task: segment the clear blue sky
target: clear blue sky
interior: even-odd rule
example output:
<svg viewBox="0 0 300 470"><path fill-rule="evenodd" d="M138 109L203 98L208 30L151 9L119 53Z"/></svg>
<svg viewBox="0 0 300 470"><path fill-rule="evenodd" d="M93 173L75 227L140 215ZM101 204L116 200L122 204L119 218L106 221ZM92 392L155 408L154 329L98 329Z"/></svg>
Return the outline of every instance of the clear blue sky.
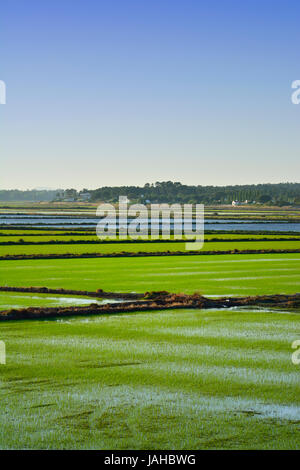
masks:
<svg viewBox="0 0 300 470"><path fill-rule="evenodd" d="M203 1L198 0L10 0L1 2L0 31L0 79L7 83L7 104L0 107L1 188L65 187L92 188L107 185L136 184L167 180L180 181L187 184L218 185L266 182L300 181L300 107L291 103L291 82L300 78L300 5L298 0L230 0Z"/></svg>

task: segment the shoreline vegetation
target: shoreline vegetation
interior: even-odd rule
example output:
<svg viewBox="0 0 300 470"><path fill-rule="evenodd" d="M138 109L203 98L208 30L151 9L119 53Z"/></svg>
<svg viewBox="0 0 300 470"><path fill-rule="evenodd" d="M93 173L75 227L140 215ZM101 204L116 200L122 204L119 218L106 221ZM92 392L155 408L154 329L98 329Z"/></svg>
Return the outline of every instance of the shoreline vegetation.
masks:
<svg viewBox="0 0 300 470"><path fill-rule="evenodd" d="M72 228L72 232L69 232L67 228L61 227L50 228L48 227L35 227L34 230L30 227L25 226L19 227L11 227L10 225L0 228L0 230L5 230L6 233L0 232L0 236L47 236L51 235L60 236L96 236L95 231L88 228ZM205 235L245 235L245 234L249 236L249 234L243 230L205 230ZM250 234L253 235L281 235L282 237L283 232L274 230L251 230ZM284 234L285 236L290 235L296 236L300 236L300 232L290 231L285 231ZM23 230L27 231L27 232L13 232L13 230ZM102 240L102 242L118 241L118 239L114 240ZM48 233L35 233L38 231L44 232L46 231ZM136 239L135 242L139 242ZM172 232L169 233L172 235Z"/></svg>
<svg viewBox="0 0 300 470"><path fill-rule="evenodd" d="M239 224L245 222L253 224L272 223L290 223L288 222L300 223L299 213L290 215L289 217L277 216L273 216L269 214L242 216L237 213L235 214L225 214L221 213L217 215L209 214L205 214L205 217L210 221L205 221L205 225L216 224L227 224L229 220L231 224ZM45 221L58 220L76 220L76 222L66 222L67 225L88 225L97 224L94 219L100 220L102 219L94 214L66 215L54 215L50 216L36 215L36 213L27 215L22 217L18 216L9 216L5 213L0 212L1 220L9 221L11 220L16 221L24 221L31 220L26 225L30 227L38 225L45 226L50 224L43 222L32 222L32 220L39 220ZM23 223L14 222L8 225L11 227L22 227ZM127 215L127 220L130 221L135 220L134 216ZM82 218L92 220L89 222L79 222ZM1 230L9 224L5 223L0 225ZM196 220L196 216L194 213L191 217L192 220ZM170 222L174 220L171 213Z"/></svg>
<svg viewBox="0 0 300 470"><path fill-rule="evenodd" d="M263 219L259 220L245 219L232 220L232 217L222 217L222 219L227 221L218 221L217 217L214 222L210 222L204 221L205 226L214 225L233 225L252 224L250 225L260 224L269 225L273 223L279 224L300 223L300 219L273 219L269 218L268 220ZM64 225L71 226L73 231L77 227L85 227L91 230L91 226L96 227L98 222L101 221L101 217L97 222L94 221L96 217L93 217L91 222L65 222L54 224L56 223L51 224L43 222L31 222L27 223L26 222L26 227L36 229L40 227L45 227L49 229L53 226L55 226L55 230L57 229L56 225ZM0 224L0 231L8 227L15 229L21 229L25 224ZM53 220L59 220L59 218L54 217ZM135 218L128 218L129 221ZM62 219L68 220L66 217ZM65 230L67 228L61 227ZM116 230L118 231L118 227Z"/></svg>

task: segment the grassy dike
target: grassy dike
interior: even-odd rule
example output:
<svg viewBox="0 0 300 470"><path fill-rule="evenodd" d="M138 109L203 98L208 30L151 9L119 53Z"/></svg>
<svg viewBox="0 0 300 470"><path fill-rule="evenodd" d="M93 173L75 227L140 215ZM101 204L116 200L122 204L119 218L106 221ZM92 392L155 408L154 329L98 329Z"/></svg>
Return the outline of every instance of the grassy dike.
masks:
<svg viewBox="0 0 300 470"><path fill-rule="evenodd" d="M96 253L145 252L185 251L185 242L157 243L145 242L147 243L126 243L96 244L71 244L21 245L8 245L0 246L0 256L11 255L59 254L70 253L74 254L91 253ZM264 241L214 242L204 243L203 247L201 251L218 251L245 250L300 250L300 240L298 241Z"/></svg>

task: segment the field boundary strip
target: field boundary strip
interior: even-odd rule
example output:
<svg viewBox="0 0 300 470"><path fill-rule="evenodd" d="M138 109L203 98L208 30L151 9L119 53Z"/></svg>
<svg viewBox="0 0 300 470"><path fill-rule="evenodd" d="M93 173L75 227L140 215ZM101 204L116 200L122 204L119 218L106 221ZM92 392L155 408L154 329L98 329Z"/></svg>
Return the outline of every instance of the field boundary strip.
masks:
<svg viewBox="0 0 300 470"><path fill-rule="evenodd" d="M0 229L1 231L0 236L71 236L96 236L96 232L90 228L79 228L51 227L33 227L21 225L16 226L12 225L0 225ZM295 230L285 231L284 232L276 230L253 230L249 231L241 230L224 230L220 229L216 230L211 230L207 229L204 234L215 235L226 235L230 234L237 235L243 235L251 233L251 235L272 235L281 236L283 235L300 236L300 232ZM14 230L21 231L18 233L4 233L8 231L10 232ZM34 233L27 233L34 231ZM106 240L109 242L112 240ZM171 234L172 236L172 229Z"/></svg>
<svg viewBox="0 0 300 470"><path fill-rule="evenodd" d="M52 254L40 254L8 255L0 256L0 261L33 260L63 259L111 258L144 257L156 257L179 256L223 255L244 254L283 254L300 253L300 249L286 249L282 250L278 249L269 249L253 250L249 249L245 250L241 250L233 249L235 250L223 251L220 250L216 251L186 251L146 252L126 252L104 253L88 253L76 254L72 253Z"/></svg>
<svg viewBox="0 0 300 470"><path fill-rule="evenodd" d="M24 287L4 286L0 286L0 292L10 292L29 293L48 294L52 294L78 296L85 296L99 298L105 298L122 299L135 300L140 299L145 297L148 293L143 294L135 293L128 293L108 292L98 289L95 291L87 291L70 289L58 288L36 287Z"/></svg>
<svg viewBox="0 0 300 470"><path fill-rule="evenodd" d="M215 299L209 299L198 294L189 295L185 294L173 294L163 291L148 293L148 299L145 294L145 300L101 305L93 303L87 306L59 307L32 307L0 311L0 321L48 318L64 316L114 314L123 313L177 309L211 309L254 306L290 308L300 308L300 294L284 295L276 295L248 297L226 297Z"/></svg>
<svg viewBox="0 0 300 470"><path fill-rule="evenodd" d="M99 245L106 244L130 244L175 243L191 243L195 240L181 239L175 239L167 240L163 239L153 240L107 240L61 240L35 241L28 241L24 240L20 241L11 241L1 242L0 238L0 246L29 246L62 245L70 245L93 244ZM214 238L206 239L204 243L232 242L265 242L296 241L300 241L300 235L299 237L281 238L243 238L237 239L223 238Z"/></svg>

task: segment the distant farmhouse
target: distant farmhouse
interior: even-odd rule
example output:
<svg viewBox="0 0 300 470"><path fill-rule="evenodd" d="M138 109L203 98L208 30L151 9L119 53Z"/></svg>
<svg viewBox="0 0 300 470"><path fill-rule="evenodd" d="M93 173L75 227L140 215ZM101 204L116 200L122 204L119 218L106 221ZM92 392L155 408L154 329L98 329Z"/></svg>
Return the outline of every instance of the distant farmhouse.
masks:
<svg viewBox="0 0 300 470"><path fill-rule="evenodd" d="M82 201L89 201L91 198L91 193L87 192L82 192L84 193L80 193L79 196L79 200Z"/></svg>
<svg viewBox="0 0 300 470"><path fill-rule="evenodd" d="M249 203L248 200L243 201L245 202L238 201L234 201L236 200L232 201L232 206L238 206L245 205Z"/></svg>
<svg viewBox="0 0 300 470"><path fill-rule="evenodd" d="M85 190L82 191L78 193L75 189L68 189L66 190L61 190L57 191L55 201L66 202L74 202L78 201L85 202L90 201L91 197L91 193Z"/></svg>

